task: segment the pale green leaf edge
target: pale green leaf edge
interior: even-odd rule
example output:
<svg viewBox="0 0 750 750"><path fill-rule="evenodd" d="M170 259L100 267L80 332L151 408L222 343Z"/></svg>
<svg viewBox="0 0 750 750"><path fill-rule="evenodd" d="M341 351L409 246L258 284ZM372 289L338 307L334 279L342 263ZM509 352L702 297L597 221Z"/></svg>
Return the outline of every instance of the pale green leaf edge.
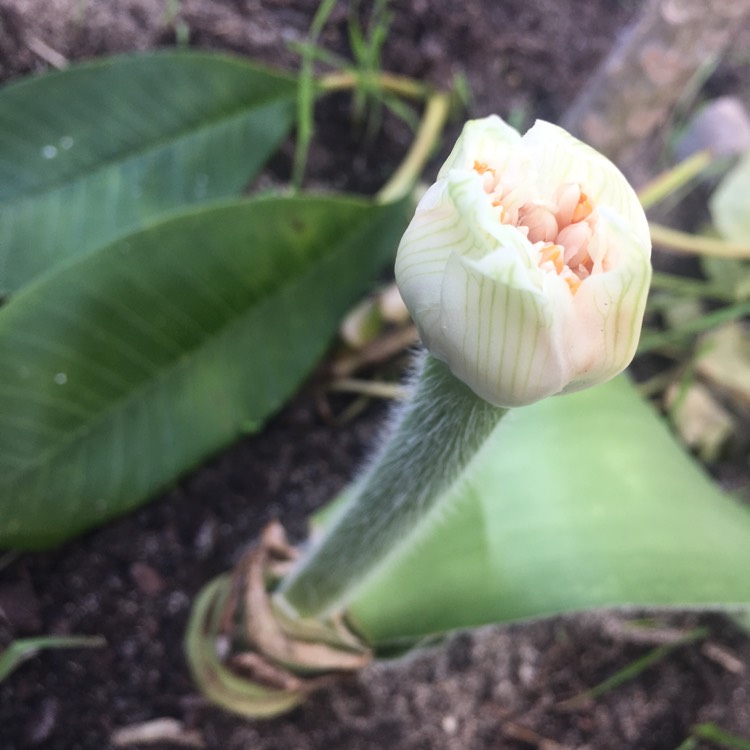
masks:
<svg viewBox="0 0 750 750"><path fill-rule="evenodd" d="M737 610L750 608L750 509L721 493L681 448L624 376L610 383L569 396L555 397L515 411L502 421L466 473L447 494L431 523L414 535L348 600L347 617L369 642L378 645L492 623L536 618L594 608L668 607Z"/></svg>

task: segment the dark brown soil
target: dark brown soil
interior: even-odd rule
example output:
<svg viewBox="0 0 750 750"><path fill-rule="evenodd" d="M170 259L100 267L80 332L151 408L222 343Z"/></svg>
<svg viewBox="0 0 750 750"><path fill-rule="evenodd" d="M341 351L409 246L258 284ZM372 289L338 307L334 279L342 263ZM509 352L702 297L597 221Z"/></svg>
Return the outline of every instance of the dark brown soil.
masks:
<svg viewBox="0 0 750 750"><path fill-rule="evenodd" d="M328 749L455 750L561 748L667 750L679 747L695 723L714 721L726 730L750 738L750 639L724 617L674 614L660 619L665 627L708 626L708 638L676 650L629 682L575 709L560 703L607 678L654 647L633 635L614 614L585 615L456 635L443 644L392 663L380 663L340 686L323 691L290 715L266 723L241 720L210 706L192 686L182 653L182 637L192 598L212 576L231 567L269 519L280 518L296 539L303 537L307 514L335 495L357 469L384 413L376 404L348 424L334 426L321 417L310 385L258 435L247 438L140 511L53 552L23 555L0 572L0 649L14 637L48 634L97 634L108 644L101 649L45 652L27 662L0 686L0 749L98 750L112 746L113 730L166 716L183 722L186 735L210 750L321 750ZM538 116L556 120L636 9L637 2L592 3L587 0L399 0L392 2L393 22L384 53L385 69L447 85L455 74L465 73L474 95L473 115L496 111L526 124ZM175 43L175 30L161 0L0 0L0 80L47 69L57 54L69 60ZM179 18L189 29L191 45L246 54L293 70L297 60L286 42L303 38L317 4L309 0L184 0ZM386 119L382 134L365 150L348 118L348 98L335 96L318 110L319 138L311 155L309 184L368 192L378 188L403 152L409 135L396 120ZM328 47L346 54L346 8L338 8L322 39ZM290 146L271 168L276 179L288 176ZM167 748L187 746L160 741L150 747Z"/></svg>

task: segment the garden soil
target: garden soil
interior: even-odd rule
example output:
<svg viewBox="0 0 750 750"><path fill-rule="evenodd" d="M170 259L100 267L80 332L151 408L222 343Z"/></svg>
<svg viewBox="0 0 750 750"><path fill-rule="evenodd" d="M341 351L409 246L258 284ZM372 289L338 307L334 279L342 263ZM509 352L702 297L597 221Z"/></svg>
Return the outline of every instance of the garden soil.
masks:
<svg viewBox="0 0 750 750"><path fill-rule="evenodd" d="M348 403L323 396L324 364L286 408L272 418L261 433L248 436L138 511L53 551L21 555L0 572L0 650L15 637L75 634L101 635L107 644L95 649L41 652L0 684L0 750L102 750L115 747L227 750L511 750L563 748L665 750L679 748L695 723L710 722L750 739L750 638L721 615L652 614L660 626L645 637L615 613L581 615L458 634L400 660L381 662L315 696L288 715L273 720L248 722L211 706L192 685L181 647L192 599L205 583L234 564L270 519L279 518L297 541L304 537L307 515L336 494L356 471L378 431L386 406L374 404L352 419L332 420ZM559 117L638 8L638 2L571 0L402 0L391 2L392 22L383 53L383 68L445 86L463 75L472 94L471 114L498 112L522 124ZM0 0L0 79L5 82L78 59L173 45L187 37L191 46L246 55L292 71L299 62L289 43L304 39L317 3L305 0ZM349 97L332 96L316 110L318 131L309 164L308 187L372 193L383 183L408 145L409 133L397 119L386 117L379 135L363 145L362 128L352 123ZM707 637L673 649L632 679L578 704L569 700L697 624L707 627ZM337 7L320 41L330 49L347 55L346 7ZM129 744L123 730L167 718L150 744ZM265 179L281 183L289 177L292 143L273 161ZM710 85L735 80L720 66ZM697 742L683 747L710 748Z"/></svg>

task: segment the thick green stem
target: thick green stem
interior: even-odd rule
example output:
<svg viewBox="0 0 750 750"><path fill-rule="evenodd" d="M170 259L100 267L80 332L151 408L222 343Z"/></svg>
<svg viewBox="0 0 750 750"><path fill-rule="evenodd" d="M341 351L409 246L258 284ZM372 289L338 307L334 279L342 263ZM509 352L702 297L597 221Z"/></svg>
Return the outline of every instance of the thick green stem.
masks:
<svg viewBox="0 0 750 750"><path fill-rule="evenodd" d="M319 617L334 614L344 608L350 595L398 549L408 541L445 495L445 490L457 479L507 410L490 405L452 375L445 364L427 354L413 396L405 406L392 434L372 466L353 487L353 496L320 542L315 545L283 582L275 596L275 603L283 611L302 617Z"/></svg>

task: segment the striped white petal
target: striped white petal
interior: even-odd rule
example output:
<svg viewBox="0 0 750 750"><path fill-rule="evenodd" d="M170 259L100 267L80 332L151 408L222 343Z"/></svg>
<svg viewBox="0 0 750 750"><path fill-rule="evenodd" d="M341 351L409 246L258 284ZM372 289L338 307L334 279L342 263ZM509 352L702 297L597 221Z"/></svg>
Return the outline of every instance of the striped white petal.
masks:
<svg viewBox="0 0 750 750"><path fill-rule="evenodd" d="M615 165L556 126L539 121L523 138L496 116L468 123L436 181L421 201L399 247L395 273L404 300L420 330L425 346L481 397L501 407L521 406L553 394L574 391L606 380L626 368L636 349L650 277L650 239L645 215L632 189ZM540 236L537 218L554 215L551 223Z"/></svg>
<svg viewBox="0 0 750 750"><path fill-rule="evenodd" d="M610 247L618 251L620 262L610 271L592 276L583 283L574 297L574 326L566 332L567 348L571 358L571 368L576 374L563 392L573 392L608 380L621 372L631 361L637 348L650 280L650 263L639 242L618 217L604 212L599 221L604 224Z"/></svg>
<svg viewBox="0 0 750 750"><path fill-rule="evenodd" d="M455 169L464 170L472 170L475 161L488 164L494 163L503 158L507 159L512 152L517 149L521 139L520 134L496 115L492 115L485 118L467 122L458 141L438 174L438 180L444 178L448 171ZM507 167L507 163L497 165Z"/></svg>
<svg viewBox="0 0 750 750"><path fill-rule="evenodd" d="M447 175L447 192L452 204L471 234L472 242L466 251L456 250L460 254L480 260L488 253L500 252L495 261L495 265L504 264L513 272L516 284L530 288L540 288L542 276L534 259L531 245L522 233L515 227L502 223L498 218L481 186L481 182L475 172L452 170Z"/></svg>
<svg viewBox="0 0 750 750"><path fill-rule="evenodd" d="M448 257L452 252L470 252L474 239L469 227L455 209L447 192L447 183L443 179L432 186L423 197L417 207L415 215L402 238L396 259L395 272L401 294L426 343L431 338L429 332L439 324L440 310L440 291Z"/></svg>
<svg viewBox="0 0 750 750"><path fill-rule="evenodd" d="M554 309L549 298L540 292L522 288L517 285L514 270L505 265L497 275L490 258L479 261L453 254L448 260L443 281L439 348L454 375L468 384L480 396L490 402L503 407L521 406L559 392L567 382L570 376L560 334L569 315Z"/></svg>

